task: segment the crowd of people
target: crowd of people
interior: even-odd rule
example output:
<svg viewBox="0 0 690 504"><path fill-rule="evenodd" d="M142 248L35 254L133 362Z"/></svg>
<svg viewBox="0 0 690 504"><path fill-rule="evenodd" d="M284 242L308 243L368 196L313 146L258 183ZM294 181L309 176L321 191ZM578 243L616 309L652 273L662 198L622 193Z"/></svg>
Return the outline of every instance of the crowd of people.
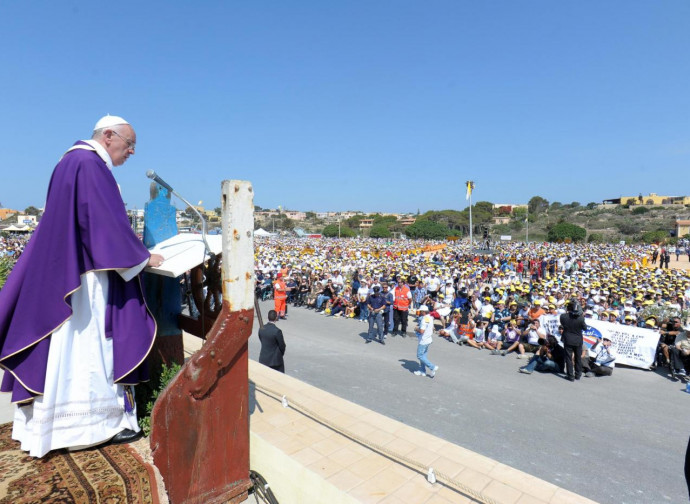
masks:
<svg viewBox="0 0 690 504"><path fill-rule="evenodd" d="M8 258L14 261L16 261L23 251L31 235L27 233L10 233L4 234L0 234L0 258Z"/></svg>
<svg viewBox="0 0 690 504"><path fill-rule="evenodd" d="M566 358L560 334L550 334L540 323L541 315L566 315L569 302L579 305L582 318L648 328L660 333L658 358L652 366L669 363L674 374L684 376L689 363L690 343L681 324L689 316L690 292L690 275L683 269L670 269L652 263L654 251L668 253L668 248L644 245L561 244L541 243L497 243L489 254L471 254L466 243L426 242L401 240L384 244L374 239L324 239L308 242L287 238L257 241L256 250L257 294L263 298L277 296L276 311L286 318L288 306L304 306L326 316L346 318L368 323L369 340L384 344L387 336L413 336L407 329L409 319L420 324L429 316L439 336L458 344L504 356L512 354L530 361L519 370L528 374L535 370L564 373L569 361L581 361L585 376L611 376L617 354L610 340L603 338L591 349L586 348L576 357ZM574 373L566 372L567 377L580 378Z"/></svg>

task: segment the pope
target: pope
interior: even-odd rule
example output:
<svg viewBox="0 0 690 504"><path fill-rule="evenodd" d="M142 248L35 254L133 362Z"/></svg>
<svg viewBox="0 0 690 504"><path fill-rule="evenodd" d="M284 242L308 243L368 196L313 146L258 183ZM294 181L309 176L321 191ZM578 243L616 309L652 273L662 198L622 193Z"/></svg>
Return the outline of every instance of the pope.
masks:
<svg viewBox="0 0 690 504"><path fill-rule="evenodd" d="M140 436L136 415L133 386L148 379L146 359L153 345L156 325L145 303L139 273L147 266L161 266L164 257L150 254L131 228L112 168L124 164L136 151L136 134L131 125L121 117L105 116L96 123L91 139L77 142L64 154L54 169L49 185L43 217L0 293L0 365L5 371L0 391L10 392L16 405L12 435L31 456L41 457L51 450L62 448L78 449L106 442L128 442Z"/></svg>

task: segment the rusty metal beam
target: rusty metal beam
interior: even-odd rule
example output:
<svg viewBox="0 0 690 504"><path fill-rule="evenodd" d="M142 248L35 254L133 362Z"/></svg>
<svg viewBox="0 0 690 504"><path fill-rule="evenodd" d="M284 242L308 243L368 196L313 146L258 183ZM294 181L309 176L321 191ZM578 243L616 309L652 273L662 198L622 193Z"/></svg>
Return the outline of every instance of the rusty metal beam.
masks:
<svg viewBox="0 0 690 504"><path fill-rule="evenodd" d="M253 192L251 184L245 181L224 181L222 185L223 233L223 295L222 308L200 351L194 354L157 400L152 415L151 445L155 464L161 472L172 504L238 502L244 499L251 484L249 477L248 348L247 341L251 334L254 314Z"/></svg>

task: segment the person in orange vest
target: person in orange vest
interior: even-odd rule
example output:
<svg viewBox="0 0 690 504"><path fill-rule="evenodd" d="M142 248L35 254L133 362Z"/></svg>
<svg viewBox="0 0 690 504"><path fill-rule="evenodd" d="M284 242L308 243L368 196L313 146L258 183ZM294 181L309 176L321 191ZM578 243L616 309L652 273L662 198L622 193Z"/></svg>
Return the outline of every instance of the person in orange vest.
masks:
<svg viewBox="0 0 690 504"><path fill-rule="evenodd" d="M280 319L286 319L286 307L287 287L283 279L282 273L278 273L276 281L274 283L274 301L275 309Z"/></svg>
<svg viewBox="0 0 690 504"><path fill-rule="evenodd" d="M397 284L394 290L394 302L393 306L394 310L394 325L392 335L399 334L404 338L406 335L409 309L412 297L411 292L403 277L397 276L396 278ZM398 332L398 328L400 325L400 332Z"/></svg>

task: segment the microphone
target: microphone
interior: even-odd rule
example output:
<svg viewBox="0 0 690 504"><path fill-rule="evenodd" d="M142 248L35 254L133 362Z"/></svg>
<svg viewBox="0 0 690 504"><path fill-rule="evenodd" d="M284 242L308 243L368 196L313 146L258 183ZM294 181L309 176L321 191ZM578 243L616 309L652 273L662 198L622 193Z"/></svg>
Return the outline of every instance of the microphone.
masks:
<svg viewBox="0 0 690 504"><path fill-rule="evenodd" d="M166 189L167 189L170 194L174 194L174 191L170 185L166 183L163 179L158 176L155 171L151 170L146 171L146 176L154 181Z"/></svg>
<svg viewBox="0 0 690 504"><path fill-rule="evenodd" d="M194 205L193 205L178 193L152 170L147 170L146 176L168 190L171 195L175 195L197 214L202 224L202 239L205 247L205 251L210 257L214 257L215 255L211 250L206 238L207 232L207 225L205 217L198 211Z"/></svg>

